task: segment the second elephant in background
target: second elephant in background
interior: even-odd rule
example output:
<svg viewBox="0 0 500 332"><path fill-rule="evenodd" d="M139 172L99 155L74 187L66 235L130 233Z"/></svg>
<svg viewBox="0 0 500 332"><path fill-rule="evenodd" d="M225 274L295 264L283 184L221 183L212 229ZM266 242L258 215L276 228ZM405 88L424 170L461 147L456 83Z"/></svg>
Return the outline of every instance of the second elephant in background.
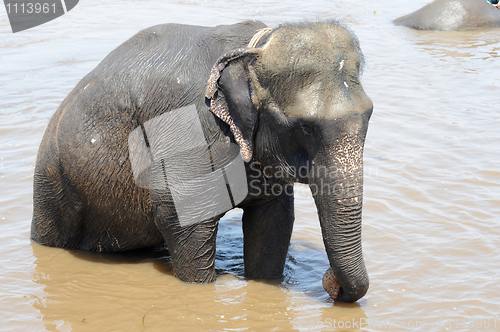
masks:
<svg viewBox="0 0 500 332"><path fill-rule="evenodd" d="M500 10L489 4L487 0L435 0L416 11L396 19L393 21L395 25L400 25L419 30L432 30L455 31L483 29L500 27Z"/></svg>

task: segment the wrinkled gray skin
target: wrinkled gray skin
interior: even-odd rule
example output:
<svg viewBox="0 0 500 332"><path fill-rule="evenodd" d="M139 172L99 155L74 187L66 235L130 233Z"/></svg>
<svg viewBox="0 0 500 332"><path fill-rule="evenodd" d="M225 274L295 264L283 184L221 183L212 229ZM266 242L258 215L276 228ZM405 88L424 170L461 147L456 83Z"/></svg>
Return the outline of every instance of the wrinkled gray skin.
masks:
<svg viewBox="0 0 500 332"><path fill-rule="evenodd" d="M233 141L240 146L248 178L253 180L248 196L238 206L244 210L243 217L245 275L254 278L275 278L282 275L294 221L293 192L292 183L296 182L335 187L335 191L314 194L329 261L341 288L334 300L352 302L364 296L369 285L361 248L361 222L363 175L363 147L369 119L373 108L359 81L363 58L355 36L334 22L283 25L263 38L254 49L246 47L252 36L265 25L260 22L248 21L236 25L211 28L168 24L145 29L117 48L77 85L57 110L50 122L40 145L34 177L34 212L32 226L32 239L44 245L101 252L113 252L167 244L172 259L175 276L187 282L211 282L215 280L215 242L219 216L181 228L170 193L141 188L134 183L126 141L131 131L152 118L183 106L195 103L208 143ZM286 166L303 167L306 172L278 176L274 171ZM249 178L256 169L252 163L268 166L268 177ZM266 183L281 187L283 191L263 192ZM331 174L317 172L318 167L327 168Z"/></svg>
<svg viewBox="0 0 500 332"><path fill-rule="evenodd" d="M414 12L396 19L393 21L395 25L400 25L420 30L454 30L452 31L483 29L500 27L500 9L490 4L484 0L435 0L418 10Z"/></svg>

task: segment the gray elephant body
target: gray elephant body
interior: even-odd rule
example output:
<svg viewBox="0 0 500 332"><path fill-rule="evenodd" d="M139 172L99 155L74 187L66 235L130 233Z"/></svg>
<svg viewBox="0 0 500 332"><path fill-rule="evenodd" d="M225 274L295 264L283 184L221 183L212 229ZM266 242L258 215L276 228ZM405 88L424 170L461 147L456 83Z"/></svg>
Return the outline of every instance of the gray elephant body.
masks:
<svg viewBox="0 0 500 332"><path fill-rule="evenodd" d="M451 30L455 31L462 30L470 30L492 28L496 28L500 27L500 10L484 0L435 0L418 10L414 12L394 20L394 25L401 25L415 29L422 30Z"/></svg>
<svg viewBox="0 0 500 332"><path fill-rule="evenodd" d="M262 22L248 21L239 24L210 28L169 24L156 26L143 30L113 51L90 73L82 79L62 103L50 121L39 148L34 177L34 208L31 239L44 245L101 252L123 251L166 244L172 259L175 275L183 281L210 282L215 279L214 257L218 220L230 207L212 216L200 216L197 222L182 225L172 189L154 185L161 179L182 184L183 177L197 167L196 153L184 153L181 161L166 158L144 178L134 173L134 154L130 147L131 137L148 129L149 124L167 115L193 113L208 146L238 144L244 163L243 183L248 194L236 205L243 209L245 275L258 278L274 278L282 275L294 221L293 202L293 182L307 183L318 191L315 197L330 264L341 287L339 293L331 295L338 300L352 302L363 296L369 287L361 250L362 152L372 104L358 81L363 59L355 36L334 22L285 25L275 29L266 29ZM196 141L193 135L175 129L172 116L157 128L166 135L176 130L180 133L166 142L169 147ZM176 176L159 177L172 163L178 165ZM153 150L154 141L144 144ZM326 187L335 187L338 191L326 191ZM304 169L303 175L291 170Z"/></svg>

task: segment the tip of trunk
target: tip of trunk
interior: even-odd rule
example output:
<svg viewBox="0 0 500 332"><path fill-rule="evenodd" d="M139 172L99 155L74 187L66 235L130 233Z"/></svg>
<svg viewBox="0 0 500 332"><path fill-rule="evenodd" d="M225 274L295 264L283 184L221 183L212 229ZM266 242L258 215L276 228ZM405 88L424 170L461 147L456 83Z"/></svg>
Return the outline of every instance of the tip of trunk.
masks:
<svg viewBox="0 0 500 332"><path fill-rule="evenodd" d="M360 299L367 293L369 286L369 282L368 278L364 278L346 287L343 287L331 268L329 268L326 272L323 277L323 287L332 298L336 301L350 303L354 302Z"/></svg>

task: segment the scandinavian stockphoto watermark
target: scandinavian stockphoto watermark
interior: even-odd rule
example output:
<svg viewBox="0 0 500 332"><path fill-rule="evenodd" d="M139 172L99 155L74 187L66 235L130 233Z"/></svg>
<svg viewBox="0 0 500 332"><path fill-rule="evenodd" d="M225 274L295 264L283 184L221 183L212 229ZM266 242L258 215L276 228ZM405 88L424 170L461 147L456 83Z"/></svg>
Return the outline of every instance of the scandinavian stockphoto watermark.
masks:
<svg viewBox="0 0 500 332"><path fill-rule="evenodd" d="M362 183L363 171L362 167L351 168L335 166L326 166L322 165L314 166L307 161L303 166L295 167L290 165L264 166L257 162L253 162L249 164L250 171L248 180L252 195L260 196L261 195L268 196L293 195L294 190L289 186L284 186L282 182L277 183L271 180L278 179L283 180L300 178L307 179L312 196L331 196L341 198L352 198L361 196L363 188L360 184ZM262 182L262 177L270 180Z"/></svg>
<svg viewBox="0 0 500 332"><path fill-rule="evenodd" d="M195 105L190 105L163 114L148 121L134 129L128 139L129 154L135 182L140 187L159 191L170 192L181 226L186 226L218 215L233 208L247 196L248 190L245 167L238 145L231 143L219 143L208 145Z"/></svg>
<svg viewBox="0 0 500 332"><path fill-rule="evenodd" d="M32 28L50 21L63 15L75 7L79 0L3 0L13 33Z"/></svg>
<svg viewBox="0 0 500 332"><path fill-rule="evenodd" d="M335 331L338 329L376 329L380 331L385 330L401 331L401 330L424 331L434 330L461 331L466 331L497 330L500 326L500 321L495 317L461 318L436 318L426 319L408 319L394 320L396 319L383 320L364 318L341 319L327 318L324 320L301 320L296 318L291 321L295 329L317 331L317 330L328 331Z"/></svg>

